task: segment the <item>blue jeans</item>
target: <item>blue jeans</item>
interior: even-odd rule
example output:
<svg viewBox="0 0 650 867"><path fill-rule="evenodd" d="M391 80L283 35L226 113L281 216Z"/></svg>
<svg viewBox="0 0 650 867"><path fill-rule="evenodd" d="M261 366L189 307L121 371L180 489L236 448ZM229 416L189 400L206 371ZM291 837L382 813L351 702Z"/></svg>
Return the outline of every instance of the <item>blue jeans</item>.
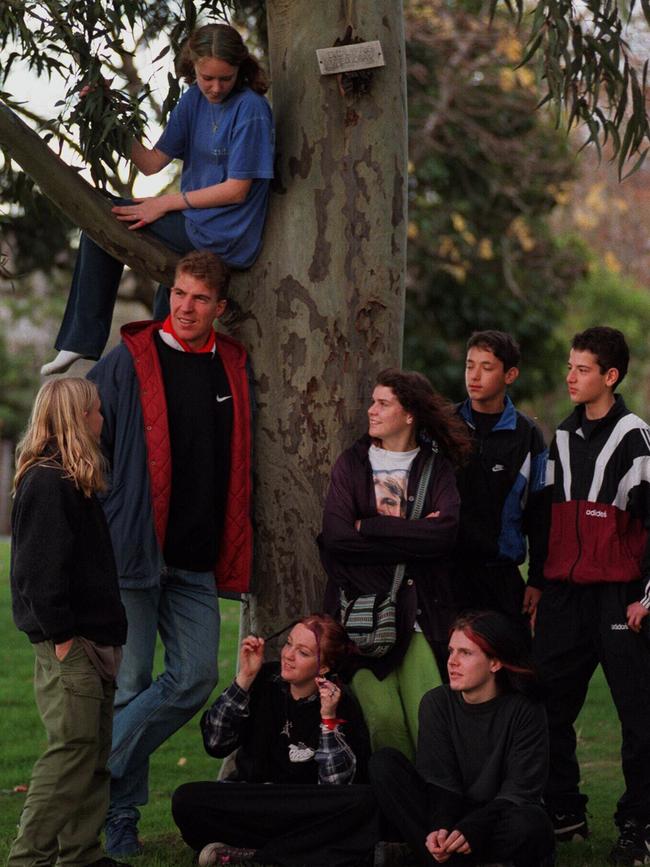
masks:
<svg viewBox="0 0 650 867"><path fill-rule="evenodd" d="M141 589L122 589L121 594L129 625L127 642L119 675L115 706L112 748L109 765L112 776L109 818L123 817L140 818L137 806L147 803L149 755L181 727L204 705L218 680L218 656L220 621L214 574L164 568L159 587ZM157 632L165 647L165 671L152 681L152 675Z"/></svg>
<svg viewBox="0 0 650 867"><path fill-rule="evenodd" d="M82 232L70 291L62 324L55 343L56 349L76 352L88 358L97 359L101 356L109 335L113 312L124 265L91 240L86 234ZM172 211L150 224L144 232L151 235L179 254L184 254L194 249L185 231L185 219L181 211ZM154 305L154 319L164 319L169 311L167 287L159 286ZM133 200L114 198L115 204L131 204Z"/></svg>

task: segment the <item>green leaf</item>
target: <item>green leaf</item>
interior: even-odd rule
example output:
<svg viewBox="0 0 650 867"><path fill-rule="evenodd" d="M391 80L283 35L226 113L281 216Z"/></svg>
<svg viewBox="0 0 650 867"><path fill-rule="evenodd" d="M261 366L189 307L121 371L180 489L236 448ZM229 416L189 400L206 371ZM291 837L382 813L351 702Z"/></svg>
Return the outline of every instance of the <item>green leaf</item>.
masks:
<svg viewBox="0 0 650 867"><path fill-rule="evenodd" d="M517 66L516 68L520 68L528 63L536 53L540 46L544 37L544 32L542 31L529 41L526 47L526 51L523 58Z"/></svg>
<svg viewBox="0 0 650 867"><path fill-rule="evenodd" d="M152 63L156 63L166 56L168 52L169 52L171 48L171 44L169 44L165 46L153 60Z"/></svg>
<svg viewBox="0 0 650 867"><path fill-rule="evenodd" d="M618 157L618 171L619 181L622 177L622 170L627 158L634 132L634 119L632 116L628 121Z"/></svg>
<svg viewBox="0 0 650 867"><path fill-rule="evenodd" d="M612 145L613 155L610 161L614 160L620 149L621 141L618 129L614 123L610 119L606 123L606 133L612 137Z"/></svg>
<svg viewBox="0 0 650 867"><path fill-rule="evenodd" d="M647 155L650 148L646 148L641 154L637 160L634 164L631 170L627 172L624 176L620 178L621 182L625 180L640 169L644 163Z"/></svg>

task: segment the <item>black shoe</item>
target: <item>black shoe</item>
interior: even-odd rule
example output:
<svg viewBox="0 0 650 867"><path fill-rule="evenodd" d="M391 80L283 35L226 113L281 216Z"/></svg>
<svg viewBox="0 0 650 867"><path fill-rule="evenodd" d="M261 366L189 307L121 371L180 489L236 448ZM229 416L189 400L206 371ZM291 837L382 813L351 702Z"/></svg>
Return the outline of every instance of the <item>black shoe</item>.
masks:
<svg viewBox="0 0 650 867"><path fill-rule="evenodd" d="M634 819L626 819L619 827L619 838L610 852L608 860L612 864L633 867L650 863L649 834L650 830L648 826L642 826Z"/></svg>
<svg viewBox="0 0 650 867"><path fill-rule="evenodd" d="M107 856L105 856L92 863L86 866L89 867L130 867L132 866L123 862L119 862Z"/></svg>
<svg viewBox="0 0 650 867"><path fill-rule="evenodd" d="M584 813L561 813L557 812L550 815L553 826L556 841L561 842L579 841L584 840L588 837L589 831L586 817Z"/></svg>
<svg viewBox="0 0 650 867"><path fill-rule="evenodd" d="M104 849L109 860L125 857L134 857L142 853L143 847L138 837L137 821L130 816L119 816L107 819L104 827L105 837ZM113 867L110 863L105 867ZM115 861L112 863L121 863Z"/></svg>

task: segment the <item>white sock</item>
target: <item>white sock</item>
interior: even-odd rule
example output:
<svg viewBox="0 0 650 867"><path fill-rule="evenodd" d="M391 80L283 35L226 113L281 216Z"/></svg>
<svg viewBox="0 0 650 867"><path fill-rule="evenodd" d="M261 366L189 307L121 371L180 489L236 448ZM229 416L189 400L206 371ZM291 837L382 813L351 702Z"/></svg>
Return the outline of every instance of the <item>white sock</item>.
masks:
<svg viewBox="0 0 650 867"><path fill-rule="evenodd" d="M46 376L66 372L72 364L84 357L82 354L62 349L52 361L43 365L40 371L41 375Z"/></svg>

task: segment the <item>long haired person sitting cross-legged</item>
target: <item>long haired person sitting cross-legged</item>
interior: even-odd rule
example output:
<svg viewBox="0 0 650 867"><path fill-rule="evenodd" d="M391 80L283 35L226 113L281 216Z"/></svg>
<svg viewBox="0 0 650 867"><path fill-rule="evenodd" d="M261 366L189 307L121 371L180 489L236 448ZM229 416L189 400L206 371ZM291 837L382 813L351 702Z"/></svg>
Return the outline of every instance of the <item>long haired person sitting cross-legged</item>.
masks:
<svg viewBox="0 0 650 867"><path fill-rule="evenodd" d="M541 867L554 864L554 836L551 823L541 803L548 770L548 732L544 708L538 699L536 678L530 662L530 639L521 623L502 614L488 611L468 613L455 621L450 635L448 668L450 683L427 692L421 702L419 736L415 768L399 751L389 748L375 752L370 761L370 778L383 813L410 846L419 863L430 867L434 862L468 866L480 862L507 862L515 867Z"/></svg>
<svg viewBox="0 0 650 867"><path fill-rule="evenodd" d="M354 649L342 627L327 615L312 614L295 623L281 652L280 663L264 663L265 641L251 634L241 644L237 677L200 720L205 748L214 757L224 757L237 748L235 770L226 782L201 782L185 784L174 792L172 807L174 818L187 844L199 852L199 866L250 861L260 864L304 865L350 865L367 857L376 841L377 808L370 787L356 782L365 780L369 749L368 736L360 709L335 676Z"/></svg>

